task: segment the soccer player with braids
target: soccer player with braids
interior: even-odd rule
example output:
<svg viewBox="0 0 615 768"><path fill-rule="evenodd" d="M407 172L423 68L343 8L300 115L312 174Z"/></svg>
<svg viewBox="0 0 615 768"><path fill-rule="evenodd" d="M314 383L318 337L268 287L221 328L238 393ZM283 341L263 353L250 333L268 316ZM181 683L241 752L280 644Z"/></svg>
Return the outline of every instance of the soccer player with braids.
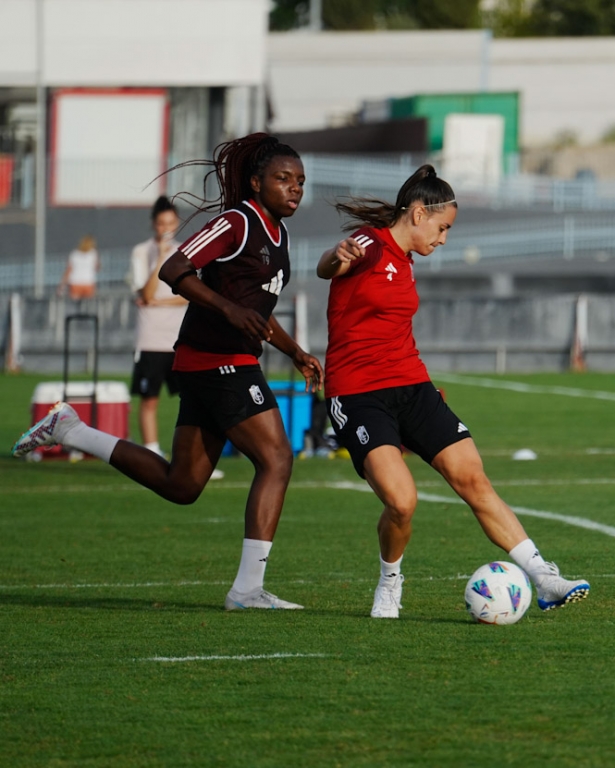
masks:
<svg viewBox="0 0 615 768"><path fill-rule="evenodd" d="M417 490L412 476L400 449L406 446L437 470L472 510L485 534L527 572L536 586L539 608L548 610L585 597L590 589L586 580L565 580L554 563L546 563L510 507L497 495L483 469L482 460L465 424L452 412L432 383L415 344L411 322L419 303L413 268L413 253L426 257L445 243L458 211L454 193L448 183L438 177L432 165L423 165L400 187L395 204L375 199L352 199L335 207L350 217L353 234L322 255L317 270L319 277L331 280L328 308L329 337L325 363L326 379L325 393L331 421L340 442L348 449L358 474L365 478L384 507L378 526L380 550L380 575L371 613L373 618L397 618L401 607L402 584L401 561L411 535L411 522L417 503Z"/></svg>
<svg viewBox="0 0 615 768"><path fill-rule="evenodd" d="M290 478L293 455L275 399L257 363L265 341L289 356L306 381L306 390L316 391L322 387L322 370L318 360L301 349L283 329L272 314L281 291L290 278L287 231L282 219L293 215L301 201L305 177L301 158L292 148L261 132L219 145L212 160L190 161L209 168L204 183L214 174L221 194L216 200L202 200L200 211L221 211L196 234L188 238L162 265L159 278L190 302L175 347L174 369L179 381L180 405L170 462L143 447L86 426L69 405L60 402L15 444L12 455L21 456L40 445L59 444L95 455L160 496L178 504L194 503L206 485L228 440L253 463L255 473L245 509L245 535L239 571L225 602L226 609L260 608L297 609L302 606L282 600L263 589L265 569Z"/></svg>

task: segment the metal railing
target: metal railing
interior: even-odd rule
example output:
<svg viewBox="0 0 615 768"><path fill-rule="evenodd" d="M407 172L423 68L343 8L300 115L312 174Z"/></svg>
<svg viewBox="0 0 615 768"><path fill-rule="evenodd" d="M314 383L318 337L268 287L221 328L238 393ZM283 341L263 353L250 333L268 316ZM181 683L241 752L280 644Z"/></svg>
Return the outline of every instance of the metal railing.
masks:
<svg viewBox="0 0 615 768"><path fill-rule="evenodd" d="M381 196L393 201L403 182L424 162L431 162L452 185L458 198L463 205L499 208L539 207L556 212L575 210L615 210L615 180L581 179L560 179L539 175L518 173L502 174L496 183L488 173L482 174L478 168L474 174L449 178L446 174L443 158L439 155L420 157L413 155L400 155L381 158L344 156L304 155L303 160L306 171L304 205L318 198L329 199L345 195L358 196Z"/></svg>
<svg viewBox="0 0 615 768"><path fill-rule="evenodd" d="M451 229L445 246L438 247L426 261L418 258L417 265L419 269L439 270L443 265L462 262L472 264L486 260L543 258L570 261L591 255L594 260L605 262L615 258L615 219L610 215L592 213L588 214L553 216L546 220L521 218L502 220L492 223L457 224ZM300 280L314 275L317 263L322 253L336 244L336 237L295 238L292 242L292 255L293 273Z"/></svg>
<svg viewBox="0 0 615 768"><path fill-rule="evenodd" d="M303 206L308 206L316 199L330 199L341 196L378 196L393 200L403 182L424 162L431 162L452 185L463 206L484 206L496 208L540 207L557 212L573 210L615 210L615 180L601 180L592 178L562 179L542 175L521 173L509 157L506 171L496 175L471 163L460 164L473 171L447 176L445 159L440 153L430 155L404 154L377 156L357 156L304 154L303 161L307 173ZM74 204L96 205L148 203L153 193L159 191L159 182L143 191L157 173L151 169L158 167L152 159L119 159L115 160L62 160L61 188L52 188L61 203L72 200ZM29 209L33 206L35 181L33 155L0 154L0 206ZM168 175L162 183L173 193L194 186L197 194L201 193L201 178L192 178L195 172L192 168L190 179L185 178L178 172ZM48 164L48 178L58 178L57 169Z"/></svg>
<svg viewBox="0 0 615 768"><path fill-rule="evenodd" d="M615 258L615 217L595 212L590 214L568 214L541 219L515 217L491 223L475 223L457 224L451 229L445 246L437 248L427 260L417 260L417 268L437 271L447 264L481 262L502 259L527 259L538 258L571 261L591 256L593 260L605 262ZM344 236L341 232L335 235L291 239L291 260L293 276L301 280L314 276L317 263L323 252ZM101 268L98 277L99 288L125 288L129 282L131 247L100 250ZM30 289L33 283L33 256L22 259L3 259L0 263L0 290ZM45 270L45 284L48 288L58 285L66 265L67 253L52 253L47 256Z"/></svg>
<svg viewBox="0 0 615 768"><path fill-rule="evenodd" d="M97 284L100 289L119 288L125 287L129 291L131 246L126 248L104 249L99 251L100 265L100 270L97 277ZM7 291L32 289L33 283L34 255L23 259L4 259L0 261L0 290ZM59 285L67 263L67 252L47 254L45 265L45 278L44 283L47 289L55 288Z"/></svg>
<svg viewBox="0 0 615 768"><path fill-rule="evenodd" d="M502 177L497 187L477 188L476 179L462 180L454 187L462 209L477 206L510 210L497 221L474 223L457 223L450 232L446 246L436 249L428 261L419 263L418 268L437 270L447 263L468 262L506 258L523 259L536 257L571 260L591 254L597 261L607 261L615 257L615 182L583 179L567 181L540 176L514 174ZM306 180L304 206L316 199L333 199L344 195L381 197L394 200L400 186L424 159L409 155L398 155L383 158L305 155ZM316 264L323 251L332 246L343 234L291 239L293 274L302 280L314 275ZM12 258L4 257L0 262L0 290L28 289L33 286L33 254L15 254ZM130 247L100 250L101 264L99 283L101 288L123 288L130 265ZM59 284L66 263L67 253L51 253L46 255L45 286L50 287ZM31 184L23 185L26 176L20 171L15 177L21 185L21 203L29 199ZM527 215L526 211L541 212L540 216ZM11 196L12 205L16 207L20 204ZM519 210L513 218L510 209Z"/></svg>

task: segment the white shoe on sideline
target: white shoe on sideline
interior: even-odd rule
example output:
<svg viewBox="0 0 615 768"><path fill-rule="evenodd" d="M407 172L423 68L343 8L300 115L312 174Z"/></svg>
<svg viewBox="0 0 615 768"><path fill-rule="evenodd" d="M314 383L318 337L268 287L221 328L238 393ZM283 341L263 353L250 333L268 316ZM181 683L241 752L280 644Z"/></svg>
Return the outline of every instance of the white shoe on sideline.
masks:
<svg viewBox="0 0 615 768"><path fill-rule="evenodd" d="M218 480L223 479L225 475L223 471L216 468L214 468L210 477L211 480Z"/></svg>
<svg viewBox="0 0 615 768"><path fill-rule="evenodd" d="M371 612L371 617L376 618L399 618L399 611L403 606L401 605L402 589L404 578L403 574L398 574L394 577L389 577L388 579L381 577L375 592L373 606Z"/></svg>
<svg viewBox="0 0 615 768"><path fill-rule="evenodd" d="M549 571L549 575L545 576L541 582L540 587L536 587L539 608L544 611L563 606L569 603L579 601L587 597L589 593L590 587L589 583L585 580L567 580L560 576L559 568L553 563L547 563Z"/></svg>
<svg viewBox="0 0 615 768"><path fill-rule="evenodd" d="M38 422L21 436L12 447L11 454L16 458L24 456L39 447L50 446L63 443L68 431L80 422L79 416L71 406L64 402L57 402L49 411L45 417Z"/></svg>
<svg viewBox="0 0 615 768"><path fill-rule="evenodd" d="M275 609L296 610L303 609L302 605L297 604L285 601L266 591L262 587L254 590L248 593L240 593L233 589L230 590L225 599L225 608L227 611L234 610L240 610L253 608L260 609Z"/></svg>

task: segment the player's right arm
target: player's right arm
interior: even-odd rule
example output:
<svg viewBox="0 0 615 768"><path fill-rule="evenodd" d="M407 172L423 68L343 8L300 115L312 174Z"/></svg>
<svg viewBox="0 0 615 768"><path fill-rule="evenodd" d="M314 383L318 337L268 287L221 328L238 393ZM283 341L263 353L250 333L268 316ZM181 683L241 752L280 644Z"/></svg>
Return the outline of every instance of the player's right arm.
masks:
<svg viewBox="0 0 615 768"><path fill-rule="evenodd" d="M239 252L245 242L246 226L244 217L237 212L230 211L223 214L207 224L201 231L187 240L162 266L159 273L160 279L167 283L175 293L194 303L220 313L235 327L251 338L269 340L272 331L262 316L253 309L242 307L214 291L199 279L196 271L218 258L228 258Z"/></svg>
<svg viewBox="0 0 615 768"><path fill-rule="evenodd" d="M330 279L344 274L350 269L352 262L365 256L365 247L361 246L354 238L350 237L341 241L334 247L324 252L317 266L317 276L324 279Z"/></svg>

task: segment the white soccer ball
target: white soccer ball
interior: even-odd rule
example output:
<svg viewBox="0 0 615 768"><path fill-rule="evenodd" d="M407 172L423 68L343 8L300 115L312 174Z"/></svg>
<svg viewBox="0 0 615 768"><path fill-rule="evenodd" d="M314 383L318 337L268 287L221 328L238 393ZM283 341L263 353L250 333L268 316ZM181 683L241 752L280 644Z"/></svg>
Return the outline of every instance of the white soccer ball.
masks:
<svg viewBox="0 0 615 768"><path fill-rule="evenodd" d="M465 591L465 601L467 610L475 621L481 623L505 625L514 624L522 618L531 604L532 590L530 582L524 571L515 564L501 561L496 561L484 565L477 569L468 581Z"/></svg>

